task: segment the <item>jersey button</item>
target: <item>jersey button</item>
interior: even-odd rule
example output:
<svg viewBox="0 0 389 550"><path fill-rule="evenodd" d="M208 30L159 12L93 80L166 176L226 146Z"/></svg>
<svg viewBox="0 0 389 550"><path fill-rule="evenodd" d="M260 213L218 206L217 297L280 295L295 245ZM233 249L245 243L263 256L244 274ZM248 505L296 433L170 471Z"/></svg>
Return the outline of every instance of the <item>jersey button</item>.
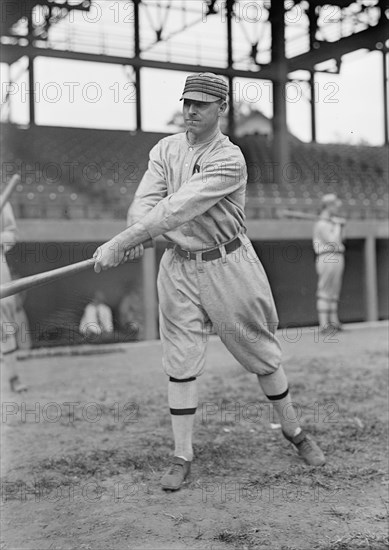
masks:
<svg viewBox="0 0 389 550"><path fill-rule="evenodd" d="M193 147L189 147L189 151L193 151Z"/></svg>

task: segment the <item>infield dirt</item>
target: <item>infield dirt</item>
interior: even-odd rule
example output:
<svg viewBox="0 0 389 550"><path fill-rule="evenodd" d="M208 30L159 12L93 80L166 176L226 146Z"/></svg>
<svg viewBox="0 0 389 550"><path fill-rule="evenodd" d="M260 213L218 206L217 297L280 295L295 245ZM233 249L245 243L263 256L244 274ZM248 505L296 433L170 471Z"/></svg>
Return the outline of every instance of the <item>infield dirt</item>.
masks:
<svg viewBox="0 0 389 550"><path fill-rule="evenodd" d="M387 322L378 327L348 329L327 341L314 330L291 329L280 333L292 395L303 426L315 437L327 456L327 465L319 468L307 467L283 438L255 378L243 370L214 337L210 340L206 373L199 379L200 403L196 418L194 446L195 454L191 477L180 492L164 493L158 483L171 455L172 439L166 396L167 378L162 372L160 342L118 345L109 352L91 355L38 356L18 362L19 371L30 388L27 394L16 397L2 384L2 549L61 550L160 549L380 550L388 547L387 524L388 498L388 473L386 453L388 408L387 393Z"/></svg>

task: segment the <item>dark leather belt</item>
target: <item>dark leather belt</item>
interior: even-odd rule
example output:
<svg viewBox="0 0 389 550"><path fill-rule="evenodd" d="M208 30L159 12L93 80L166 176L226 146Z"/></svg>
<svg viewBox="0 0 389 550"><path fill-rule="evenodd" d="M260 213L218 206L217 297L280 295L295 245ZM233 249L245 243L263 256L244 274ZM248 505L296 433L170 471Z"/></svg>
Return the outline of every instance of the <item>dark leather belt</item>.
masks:
<svg viewBox="0 0 389 550"><path fill-rule="evenodd" d="M177 254L188 260L196 260L196 253L182 249L179 245L170 242L167 244L167 248L174 249ZM219 248L215 248L210 250L206 251L201 254L201 259L204 261L209 261L221 258L222 256ZM227 244L223 245L227 255L238 249L241 245L241 241L238 237Z"/></svg>

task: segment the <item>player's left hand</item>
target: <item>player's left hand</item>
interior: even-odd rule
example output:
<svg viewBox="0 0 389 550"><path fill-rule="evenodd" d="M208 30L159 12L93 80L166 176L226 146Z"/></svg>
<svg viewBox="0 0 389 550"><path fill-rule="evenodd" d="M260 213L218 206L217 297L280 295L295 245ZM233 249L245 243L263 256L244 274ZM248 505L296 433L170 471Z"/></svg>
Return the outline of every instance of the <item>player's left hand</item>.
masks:
<svg viewBox="0 0 389 550"><path fill-rule="evenodd" d="M144 248L142 244L139 244L132 248L127 250L123 259L121 263L124 263L128 261L133 262L131 261L136 261L142 257L144 253Z"/></svg>
<svg viewBox="0 0 389 550"><path fill-rule="evenodd" d="M95 261L94 269L96 273L100 273L101 270L106 270L110 268L115 267L122 263L125 257L126 249L121 242L115 239L111 239L111 240L98 247L94 253L93 258Z"/></svg>

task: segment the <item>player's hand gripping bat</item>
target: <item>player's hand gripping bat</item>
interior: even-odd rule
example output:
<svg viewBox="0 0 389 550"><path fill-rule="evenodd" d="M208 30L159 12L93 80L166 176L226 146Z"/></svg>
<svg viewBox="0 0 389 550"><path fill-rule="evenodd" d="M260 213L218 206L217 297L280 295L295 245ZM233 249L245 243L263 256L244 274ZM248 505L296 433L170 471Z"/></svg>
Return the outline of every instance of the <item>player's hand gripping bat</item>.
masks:
<svg viewBox="0 0 389 550"><path fill-rule="evenodd" d="M0 286L0 299L8 297L28 289L46 284L70 275L72 275L94 266L96 261L95 257L73 264L33 275L9 282ZM131 261L131 248L120 263L124 263L126 261ZM148 248L152 247L152 241L149 240L142 244L144 248Z"/></svg>

